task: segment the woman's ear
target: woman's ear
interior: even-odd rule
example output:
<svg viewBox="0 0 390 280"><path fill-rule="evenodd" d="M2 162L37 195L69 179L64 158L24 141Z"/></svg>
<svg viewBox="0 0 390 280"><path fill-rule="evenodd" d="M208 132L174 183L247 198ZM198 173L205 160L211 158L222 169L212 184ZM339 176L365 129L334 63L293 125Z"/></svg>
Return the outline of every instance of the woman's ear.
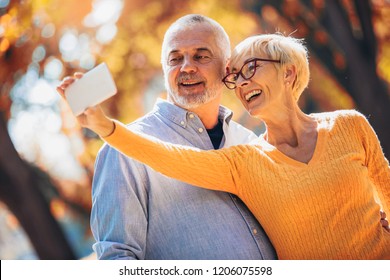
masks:
<svg viewBox="0 0 390 280"><path fill-rule="evenodd" d="M295 65L288 65L285 67L284 74L283 78L285 83L288 83L293 84L296 79L296 69Z"/></svg>
<svg viewBox="0 0 390 280"><path fill-rule="evenodd" d="M229 71L230 65L230 60L229 59L226 61L225 72L227 74L231 73L229 72L230 70Z"/></svg>

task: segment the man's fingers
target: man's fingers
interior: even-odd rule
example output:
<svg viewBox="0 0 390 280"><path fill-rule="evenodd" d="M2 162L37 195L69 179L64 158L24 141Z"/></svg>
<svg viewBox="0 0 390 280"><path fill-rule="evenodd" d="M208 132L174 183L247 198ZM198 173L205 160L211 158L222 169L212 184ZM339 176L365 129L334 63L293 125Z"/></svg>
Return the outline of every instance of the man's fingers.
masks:
<svg viewBox="0 0 390 280"><path fill-rule="evenodd" d="M380 221L382 226L382 227L386 229L386 230L390 232L390 228L389 223L387 220L382 220Z"/></svg>
<svg viewBox="0 0 390 280"><path fill-rule="evenodd" d="M380 220L382 227L384 227L389 233L390 231L390 226L389 222L386 218L386 213L384 211L380 211L381 220Z"/></svg>

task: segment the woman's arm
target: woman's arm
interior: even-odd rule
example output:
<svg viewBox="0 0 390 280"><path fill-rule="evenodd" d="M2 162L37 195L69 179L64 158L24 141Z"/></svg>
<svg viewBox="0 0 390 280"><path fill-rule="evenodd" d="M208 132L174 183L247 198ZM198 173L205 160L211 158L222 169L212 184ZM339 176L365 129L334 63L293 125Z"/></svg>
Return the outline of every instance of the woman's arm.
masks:
<svg viewBox="0 0 390 280"><path fill-rule="evenodd" d="M376 187L381 200L385 207L387 206L386 212L390 211L390 168L388 160L385 157L378 138L376 134L366 118L362 115L359 115L356 119L358 123L358 127L361 129L362 139L363 145L366 152L366 161L365 163L368 169L368 174L370 178Z"/></svg>
<svg viewBox="0 0 390 280"><path fill-rule="evenodd" d="M170 144L148 136L142 136L132 132L119 122L113 121L106 116L100 106L96 106L87 109L81 114L77 118L80 125L93 131L115 148L124 154L144 163L161 173L168 176L185 182L191 184L214 190L218 190L225 191L237 194L235 180L239 178L236 168L245 157L236 155L242 153L243 145L240 150L235 147L214 151L204 151L199 149ZM66 100L65 93L66 88L78 79L82 78L83 73L76 73L71 77L66 77L56 89Z"/></svg>
<svg viewBox="0 0 390 280"><path fill-rule="evenodd" d="M235 181L239 178L236 167L243 158L240 154L244 153L245 147L233 147L225 149L205 151L200 149L167 143L152 137L135 133L126 128L122 123L115 121L115 129L109 136L101 138L106 142L124 154L144 163L148 165L157 171L165 175L185 182L191 184L209 189L225 191L237 194Z"/></svg>

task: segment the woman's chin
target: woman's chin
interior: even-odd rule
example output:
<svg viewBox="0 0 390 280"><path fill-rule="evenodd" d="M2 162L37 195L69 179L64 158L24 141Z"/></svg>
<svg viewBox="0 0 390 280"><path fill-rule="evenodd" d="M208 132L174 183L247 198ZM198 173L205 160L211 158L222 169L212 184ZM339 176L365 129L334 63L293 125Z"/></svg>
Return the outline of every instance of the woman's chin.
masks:
<svg viewBox="0 0 390 280"><path fill-rule="evenodd" d="M261 111L262 111L260 107L262 106L253 106L255 107L250 107L246 108L248 113L251 117L259 117L261 113Z"/></svg>

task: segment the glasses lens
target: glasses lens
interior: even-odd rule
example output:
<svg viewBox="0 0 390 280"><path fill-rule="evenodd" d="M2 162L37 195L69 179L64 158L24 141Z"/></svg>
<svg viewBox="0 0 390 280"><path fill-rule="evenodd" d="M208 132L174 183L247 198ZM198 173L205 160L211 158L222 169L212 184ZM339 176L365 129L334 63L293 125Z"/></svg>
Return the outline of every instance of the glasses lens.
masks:
<svg viewBox="0 0 390 280"><path fill-rule="evenodd" d="M250 61L243 65L243 66L241 71L242 75L245 79L250 79L254 74L256 70L256 61Z"/></svg>
<svg viewBox="0 0 390 280"><path fill-rule="evenodd" d="M230 73L232 74L227 75L224 80L226 86L230 89L234 89L236 87L236 83L238 75L234 73Z"/></svg>
<svg viewBox="0 0 390 280"><path fill-rule="evenodd" d="M232 73L226 76L225 81L229 82L230 83L235 83L237 79L238 75L236 73Z"/></svg>

